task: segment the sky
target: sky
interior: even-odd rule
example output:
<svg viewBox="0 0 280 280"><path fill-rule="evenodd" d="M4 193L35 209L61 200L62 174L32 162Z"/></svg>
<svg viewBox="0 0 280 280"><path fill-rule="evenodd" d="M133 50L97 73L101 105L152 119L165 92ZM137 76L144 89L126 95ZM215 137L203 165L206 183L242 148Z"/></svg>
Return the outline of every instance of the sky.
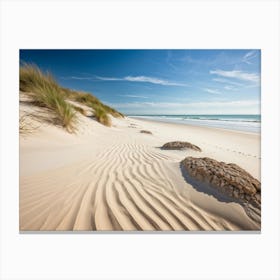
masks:
<svg viewBox="0 0 280 280"><path fill-rule="evenodd" d="M260 50L251 49L241 50L224 50L219 50L20 50L20 63L34 63L44 71L50 71L61 86L72 89L91 93L100 99L101 101L127 115L164 114L260 114Z"/></svg>

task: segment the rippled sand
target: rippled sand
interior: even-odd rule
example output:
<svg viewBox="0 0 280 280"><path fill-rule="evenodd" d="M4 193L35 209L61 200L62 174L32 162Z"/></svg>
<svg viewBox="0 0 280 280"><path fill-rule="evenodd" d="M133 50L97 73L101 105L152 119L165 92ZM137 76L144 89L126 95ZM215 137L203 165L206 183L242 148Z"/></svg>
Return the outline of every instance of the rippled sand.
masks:
<svg viewBox="0 0 280 280"><path fill-rule="evenodd" d="M20 138L20 207L19 211L20 223L20 230L70 230L119 230L169 230L260 230L260 223L250 218L243 207L236 202L220 200L210 193L195 188L185 180L180 168L180 161L187 156L201 157L206 156L219 160L238 164L259 179L260 169L260 136L256 134L234 132L222 130L162 123L132 119L113 120L114 127L109 128L81 115L79 132L72 136L60 128L49 125L43 125L35 131ZM188 151L166 151L159 149L163 144L172 140L182 140L189 141L202 148L202 152ZM142 128L152 131L152 135L139 133Z"/></svg>

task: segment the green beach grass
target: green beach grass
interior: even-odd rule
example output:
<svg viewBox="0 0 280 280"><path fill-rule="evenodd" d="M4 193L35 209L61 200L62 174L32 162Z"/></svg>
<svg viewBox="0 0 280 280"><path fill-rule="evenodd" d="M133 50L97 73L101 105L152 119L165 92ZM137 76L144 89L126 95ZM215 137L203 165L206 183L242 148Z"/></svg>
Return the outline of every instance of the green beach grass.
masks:
<svg viewBox="0 0 280 280"><path fill-rule="evenodd" d="M102 124L108 126L112 125L108 114L119 118L124 116L112 108L104 104L97 98L89 93L75 91L61 87L56 81L51 73L41 71L39 67L34 64L23 64L20 68L20 91L28 93L33 99L33 104L41 107L45 107L51 110L55 115L57 123L63 127L69 132L75 132L77 124L77 117L76 112L85 113L80 107L69 104L66 100L71 100L88 106L93 109L96 120Z"/></svg>

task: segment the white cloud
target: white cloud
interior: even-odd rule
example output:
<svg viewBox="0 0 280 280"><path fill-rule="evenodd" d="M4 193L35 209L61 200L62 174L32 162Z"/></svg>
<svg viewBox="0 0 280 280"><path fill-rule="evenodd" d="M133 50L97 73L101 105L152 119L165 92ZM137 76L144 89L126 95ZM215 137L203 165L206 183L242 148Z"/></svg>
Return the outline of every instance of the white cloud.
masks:
<svg viewBox="0 0 280 280"><path fill-rule="evenodd" d="M107 81L119 81L124 80L122 78L110 77L104 77L96 76L94 77L98 80Z"/></svg>
<svg viewBox="0 0 280 280"><path fill-rule="evenodd" d="M214 94L220 94L222 93L218 90L214 89L204 88L203 90L209 93Z"/></svg>
<svg viewBox="0 0 280 280"><path fill-rule="evenodd" d="M252 64L251 60L255 58L256 56L257 58L257 51L253 50L255 51L251 51L247 53L243 56L242 61L247 64Z"/></svg>
<svg viewBox="0 0 280 280"><path fill-rule="evenodd" d="M127 76L122 79L124 80L132 82L145 82L155 84L157 84L169 86L186 86L185 84L174 82L169 81L157 78L144 76Z"/></svg>
<svg viewBox="0 0 280 280"><path fill-rule="evenodd" d="M244 86L242 85L244 84L240 83L226 79L222 78L215 78L211 80L221 83L222 83L238 86Z"/></svg>
<svg viewBox="0 0 280 280"><path fill-rule="evenodd" d="M136 98L141 98L146 99L149 97L138 95L119 95L123 97Z"/></svg>
<svg viewBox="0 0 280 280"><path fill-rule="evenodd" d="M232 78L240 80L252 82L256 83L259 82L260 78L258 74L254 73L249 73L241 71L235 70L230 71L218 70L212 70L211 69L210 74L215 74L219 76L230 78Z"/></svg>
<svg viewBox="0 0 280 280"><path fill-rule="evenodd" d="M175 82L158 78L154 77L142 76L126 76L121 78L113 77L106 77L98 76L84 77L73 76L69 77L62 77L62 79L66 79L85 80L91 80L110 81L119 81L138 82L142 82L146 83L157 84L165 86L189 86L189 85L182 83Z"/></svg>
<svg viewBox="0 0 280 280"><path fill-rule="evenodd" d="M110 103L109 105L121 111L126 112L138 114L154 114L158 113L167 114L208 114L228 114L256 114L260 113L260 102L256 100L241 100L239 101L230 101L196 102L183 103L177 102L138 102L116 103Z"/></svg>
<svg viewBox="0 0 280 280"><path fill-rule="evenodd" d="M119 78L117 77L106 77L98 76L94 75L96 76L78 77L80 76L60 77L63 79L83 80L90 80L94 81L98 80L103 81L119 81L138 82L142 82L146 83L157 84L165 86L188 86L189 88L189 85L184 83L175 82L154 77L142 76L127 76Z"/></svg>
<svg viewBox="0 0 280 280"><path fill-rule="evenodd" d="M93 77L81 77L75 76L71 76L69 77L60 77L63 79L67 79L82 80L93 80Z"/></svg>
<svg viewBox="0 0 280 280"><path fill-rule="evenodd" d="M224 85L224 89L228 91L237 91L237 88L233 86L229 85L226 85L225 87Z"/></svg>
<svg viewBox="0 0 280 280"><path fill-rule="evenodd" d="M129 106L136 107L146 107L144 106L157 107L165 108L172 107L183 107L181 106L195 107L199 106L200 107L215 107L220 106L218 107L229 106L251 106L260 104L260 102L256 100L241 100L239 101L229 101L209 102L191 102L187 103L173 102L141 102L121 103L111 103L110 105L114 106L123 107L131 107Z"/></svg>

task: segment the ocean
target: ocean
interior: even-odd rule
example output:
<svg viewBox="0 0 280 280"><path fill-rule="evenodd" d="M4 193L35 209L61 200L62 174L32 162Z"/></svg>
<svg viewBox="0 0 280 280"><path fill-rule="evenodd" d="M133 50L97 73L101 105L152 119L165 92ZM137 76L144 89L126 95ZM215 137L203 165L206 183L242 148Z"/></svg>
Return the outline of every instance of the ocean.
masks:
<svg viewBox="0 0 280 280"><path fill-rule="evenodd" d="M225 129L258 133L260 133L261 129L261 115L129 115L129 117L134 117L153 120L167 122L183 124L187 124L201 126L211 127Z"/></svg>

